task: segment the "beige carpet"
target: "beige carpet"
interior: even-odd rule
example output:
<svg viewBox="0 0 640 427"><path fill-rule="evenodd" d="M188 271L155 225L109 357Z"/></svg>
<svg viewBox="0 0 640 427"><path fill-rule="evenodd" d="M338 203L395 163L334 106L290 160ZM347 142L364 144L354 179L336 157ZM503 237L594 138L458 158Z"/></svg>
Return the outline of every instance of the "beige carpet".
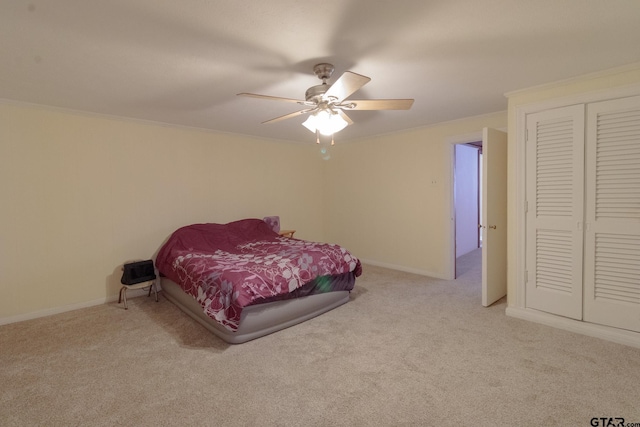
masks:
<svg viewBox="0 0 640 427"><path fill-rule="evenodd" d="M640 422L640 350L504 316L504 300L487 309L481 306L478 250L460 259L459 280L443 281L366 265L348 304L302 324L239 346L226 345L161 297L159 304L147 297L131 299L128 312L115 303L0 327L0 425L7 426L324 426L589 426L592 417L624 417L626 422Z"/></svg>

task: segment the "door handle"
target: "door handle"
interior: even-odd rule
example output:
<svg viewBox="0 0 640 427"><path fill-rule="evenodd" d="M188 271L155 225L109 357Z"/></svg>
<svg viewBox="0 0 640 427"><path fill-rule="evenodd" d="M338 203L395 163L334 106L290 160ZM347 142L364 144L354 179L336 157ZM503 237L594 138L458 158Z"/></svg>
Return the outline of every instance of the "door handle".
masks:
<svg viewBox="0 0 640 427"><path fill-rule="evenodd" d="M490 226L492 225L488 226L489 229L495 229L498 227L495 225Z"/></svg>

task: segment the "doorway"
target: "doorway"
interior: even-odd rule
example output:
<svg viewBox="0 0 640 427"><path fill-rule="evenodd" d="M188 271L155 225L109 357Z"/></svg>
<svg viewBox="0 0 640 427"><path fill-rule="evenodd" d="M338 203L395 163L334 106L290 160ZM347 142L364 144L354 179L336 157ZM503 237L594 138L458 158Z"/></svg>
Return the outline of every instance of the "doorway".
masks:
<svg viewBox="0 0 640 427"><path fill-rule="evenodd" d="M454 180L453 191L454 222L455 272L455 277L458 277L465 272L460 269L466 270L471 267L468 262L459 263L458 259L482 247L482 233L478 225L482 223L481 213L482 183L482 141L473 141L454 145ZM477 256L472 259L479 259Z"/></svg>

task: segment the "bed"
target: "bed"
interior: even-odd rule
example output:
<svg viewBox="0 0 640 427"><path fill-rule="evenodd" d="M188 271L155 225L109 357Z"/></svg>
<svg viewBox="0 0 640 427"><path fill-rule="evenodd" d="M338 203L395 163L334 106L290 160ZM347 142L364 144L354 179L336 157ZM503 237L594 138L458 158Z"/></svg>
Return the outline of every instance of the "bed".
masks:
<svg viewBox="0 0 640 427"><path fill-rule="evenodd" d="M363 272L360 261L340 245L313 242L281 236L261 219L245 219L225 224L193 224L176 230L160 249L156 261L163 292L168 299L210 331L228 343L239 344L303 322L348 302L357 277Z"/></svg>

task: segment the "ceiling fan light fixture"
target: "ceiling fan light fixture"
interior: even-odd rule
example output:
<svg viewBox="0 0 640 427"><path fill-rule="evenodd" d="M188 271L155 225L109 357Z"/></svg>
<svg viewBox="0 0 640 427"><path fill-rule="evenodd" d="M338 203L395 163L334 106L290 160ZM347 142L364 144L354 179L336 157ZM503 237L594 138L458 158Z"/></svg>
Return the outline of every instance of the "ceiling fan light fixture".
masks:
<svg viewBox="0 0 640 427"><path fill-rule="evenodd" d="M372 78L349 71L345 71L333 84L329 85L327 81L334 71L334 65L327 63L322 63L314 65L314 72L318 78L322 80L322 84L313 86L306 90L304 100L249 93L239 93L238 95L300 104L307 108L262 122L263 123L274 123L296 117L302 114L310 114L306 121L302 124L312 132L316 134L316 142L320 142L320 134L331 137L333 146L333 135L354 122L344 111L359 110L406 110L410 109L414 101L413 99L384 99L362 100L347 100L350 96L369 82Z"/></svg>
<svg viewBox="0 0 640 427"><path fill-rule="evenodd" d="M348 122L339 114L329 109L323 109L309 116L303 124L309 130L314 133L318 132L325 136L329 136L342 130L348 125Z"/></svg>

